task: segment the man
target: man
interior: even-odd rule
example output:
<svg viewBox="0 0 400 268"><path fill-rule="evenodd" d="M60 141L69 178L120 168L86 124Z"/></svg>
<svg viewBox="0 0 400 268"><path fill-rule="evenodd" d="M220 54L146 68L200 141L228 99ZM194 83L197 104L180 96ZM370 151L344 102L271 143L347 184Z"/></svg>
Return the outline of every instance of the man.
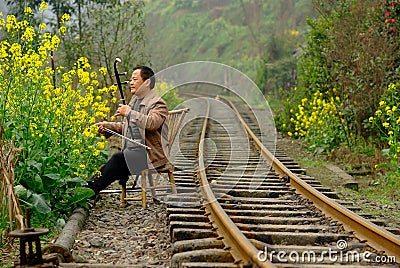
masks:
<svg viewBox="0 0 400 268"><path fill-rule="evenodd" d="M144 147L123 138L122 145L122 151L114 154L105 165L100 168L99 172L88 182L88 186L97 194L104 189L114 181L118 179L121 184L125 184L131 174L138 174L142 170L148 168L160 168L168 162L167 156L168 152L168 131L167 126L163 124L168 116L168 109L164 100L156 94L153 90L155 83L154 73L152 69L146 66L138 66L133 69L130 84L130 91L134 95L128 105L124 105L120 104L115 115L124 117L123 122L103 122L97 123L100 133L105 133L104 128L107 128L145 145L151 148L147 150Z"/></svg>

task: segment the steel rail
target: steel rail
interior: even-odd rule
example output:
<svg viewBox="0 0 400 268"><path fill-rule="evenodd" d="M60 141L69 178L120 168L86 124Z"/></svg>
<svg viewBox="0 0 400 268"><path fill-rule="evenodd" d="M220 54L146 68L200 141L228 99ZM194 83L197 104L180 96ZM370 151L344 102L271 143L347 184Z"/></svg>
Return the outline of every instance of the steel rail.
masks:
<svg viewBox="0 0 400 268"><path fill-rule="evenodd" d="M251 264L260 267L272 268L277 267L269 261L261 261L258 257L259 250L247 239L226 213L217 200L208 182L203 157L204 145L205 135L207 127L207 123L210 112L210 104L206 98L207 106L205 119L203 123L202 130L199 142L198 157L198 164L199 166L198 175L200 179L200 183L203 194L206 199L206 211L213 224L217 229L218 234L222 237L227 250L228 248L235 260L235 264L242 265Z"/></svg>
<svg viewBox="0 0 400 268"><path fill-rule="evenodd" d="M296 191L310 200L328 217L330 217L342 223L345 230L353 233L356 237L362 241L365 240L368 245L377 250L382 251L389 256L395 256L396 260L400 260L400 237L382 228L353 212L329 198L305 182L295 174L288 169L284 164L274 157L274 156L261 142L248 126L236 108L231 101L227 101L236 114L249 136L254 142L255 146L257 147L267 163L271 163L274 170L280 177L288 176L290 179L290 184Z"/></svg>

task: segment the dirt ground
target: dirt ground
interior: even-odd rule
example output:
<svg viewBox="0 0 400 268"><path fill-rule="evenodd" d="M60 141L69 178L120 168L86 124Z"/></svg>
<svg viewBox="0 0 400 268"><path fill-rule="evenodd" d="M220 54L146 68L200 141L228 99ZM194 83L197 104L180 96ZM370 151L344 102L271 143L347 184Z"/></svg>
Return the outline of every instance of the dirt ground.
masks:
<svg viewBox="0 0 400 268"><path fill-rule="evenodd" d="M365 189L368 185L370 181L378 175L371 171L371 166L374 166L374 161L379 161L379 159L369 160L350 156L348 157L343 157L339 154L329 157L320 155L316 156L308 153L301 142L292 139L280 137L278 140L277 147L283 150L286 154L297 162L301 167L306 169L306 174L320 180L323 185L330 188L338 193L341 198L347 200L351 200L356 204L362 208L362 212L371 214L378 218L385 220L388 226L400 228L400 200L391 205L381 200L376 200L363 196L358 192L353 189L347 188L344 184L344 179L337 173L331 171L327 166L335 166L344 171L347 165L353 167L354 173L350 172L354 182L358 184L359 189Z"/></svg>

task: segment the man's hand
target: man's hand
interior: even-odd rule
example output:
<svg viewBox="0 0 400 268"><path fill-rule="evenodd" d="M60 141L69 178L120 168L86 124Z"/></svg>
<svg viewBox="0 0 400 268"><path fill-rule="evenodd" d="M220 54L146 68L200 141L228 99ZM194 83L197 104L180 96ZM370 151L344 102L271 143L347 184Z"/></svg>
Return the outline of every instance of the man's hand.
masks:
<svg viewBox="0 0 400 268"><path fill-rule="evenodd" d="M119 104L119 109L118 107L116 114L115 112L115 116L127 116L131 110L130 106L121 104Z"/></svg>
<svg viewBox="0 0 400 268"><path fill-rule="evenodd" d="M104 130L106 122L99 122L95 124L98 128L98 132L103 135L107 132Z"/></svg>
<svg viewBox="0 0 400 268"><path fill-rule="evenodd" d="M111 134L104 129L104 128L108 128L107 127L108 122L104 121L105 122L99 122L95 124L98 128L98 133L106 137L107 138L111 137L113 135Z"/></svg>

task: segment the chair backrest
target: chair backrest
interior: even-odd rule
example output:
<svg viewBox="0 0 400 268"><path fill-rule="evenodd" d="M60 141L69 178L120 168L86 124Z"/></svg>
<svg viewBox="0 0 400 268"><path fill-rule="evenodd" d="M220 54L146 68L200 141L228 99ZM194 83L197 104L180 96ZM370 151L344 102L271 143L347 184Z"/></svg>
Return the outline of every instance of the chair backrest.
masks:
<svg viewBox="0 0 400 268"><path fill-rule="evenodd" d="M182 109L172 110L168 112L168 116L167 121L169 133L169 143L171 147L173 143L180 127L186 114L187 113L188 113L190 109L188 108L184 108Z"/></svg>

